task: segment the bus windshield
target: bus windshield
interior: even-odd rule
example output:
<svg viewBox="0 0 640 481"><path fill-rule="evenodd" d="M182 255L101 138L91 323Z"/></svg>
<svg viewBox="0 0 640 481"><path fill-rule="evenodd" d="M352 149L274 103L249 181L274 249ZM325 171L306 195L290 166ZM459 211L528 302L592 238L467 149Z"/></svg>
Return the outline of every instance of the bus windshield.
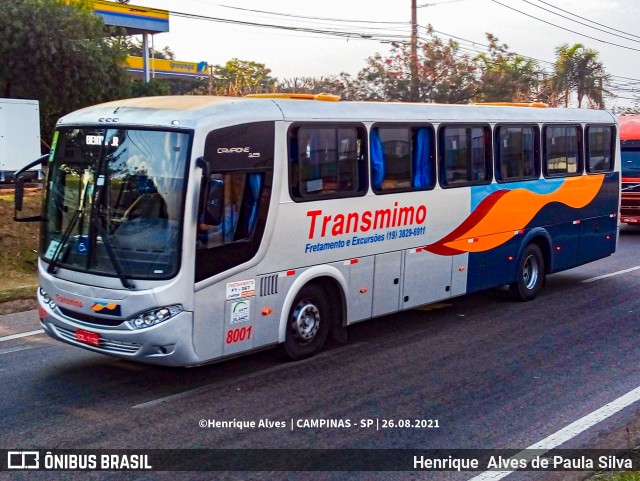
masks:
<svg viewBox="0 0 640 481"><path fill-rule="evenodd" d="M621 150L622 177L640 177L640 149L625 149L627 148Z"/></svg>
<svg viewBox="0 0 640 481"><path fill-rule="evenodd" d="M49 166L43 212L44 221L41 231L41 251L43 259L49 262L48 270L53 273L57 266L96 274L120 277L124 287L131 287L128 279L165 279L175 275L179 266L182 217L186 167L191 134L172 131L93 128L69 128L56 131Z"/></svg>

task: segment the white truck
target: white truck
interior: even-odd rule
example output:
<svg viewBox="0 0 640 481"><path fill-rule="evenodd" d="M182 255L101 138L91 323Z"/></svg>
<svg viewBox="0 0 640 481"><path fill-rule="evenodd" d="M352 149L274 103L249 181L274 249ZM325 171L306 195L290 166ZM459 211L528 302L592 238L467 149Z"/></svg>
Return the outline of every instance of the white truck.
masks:
<svg viewBox="0 0 640 481"><path fill-rule="evenodd" d="M0 103L0 182L9 182L14 180L14 172L41 156L40 143L40 128L39 105L38 100L7 99L1 98ZM25 175L26 178L39 178L41 174L40 167L36 166Z"/></svg>

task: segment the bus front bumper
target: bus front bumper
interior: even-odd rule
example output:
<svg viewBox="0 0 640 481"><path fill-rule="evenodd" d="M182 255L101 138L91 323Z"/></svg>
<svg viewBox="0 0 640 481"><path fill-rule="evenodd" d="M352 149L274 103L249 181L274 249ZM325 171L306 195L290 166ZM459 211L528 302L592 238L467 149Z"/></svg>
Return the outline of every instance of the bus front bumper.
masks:
<svg viewBox="0 0 640 481"><path fill-rule="evenodd" d="M195 351L193 343L193 316L191 312L183 311L170 319L151 327L138 330L130 329L125 323L115 328L105 328L101 326L89 325L71 320L39 302L38 311L44 331L51 337L62 342L103 354L145 363L167 366L186 366L202 363Z"/></svg>

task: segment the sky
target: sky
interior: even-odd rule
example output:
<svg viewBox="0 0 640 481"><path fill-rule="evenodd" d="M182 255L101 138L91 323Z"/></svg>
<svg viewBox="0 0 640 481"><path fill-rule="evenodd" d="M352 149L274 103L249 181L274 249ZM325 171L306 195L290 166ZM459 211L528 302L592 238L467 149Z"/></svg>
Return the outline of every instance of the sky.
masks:
<svg viewBox="0 0 640 481"><path fill-rule="evenodd" d="M408 41L410 30L411 0L325 0L321 2L281 0L262 1L254 0L130 0L130 4L163 9L176 13L170 15L170 32L155 35L153 40L156 50L168 46L174 51L178 60L222 64L234 58L262 63L280 80L298 77L316 77L336 75L344 71L353 75L365 67L367 58L377 53L387 54L393 41ZM540 60L545 67L555 60L555 50L559 45L580 43L598 52L607 72L613 76L613 89L620 98L607 100L607 108L632 105L634 96L640 94L640 0L418 0L418 20L421 35L426 38L425 27L430 24L440 38L458 40L463 53L474 55L487 48L486 33L491 33L517 53ZM182 13L228 20L319 30L338 30L341 36L243 25L183 17Z"/></svg>

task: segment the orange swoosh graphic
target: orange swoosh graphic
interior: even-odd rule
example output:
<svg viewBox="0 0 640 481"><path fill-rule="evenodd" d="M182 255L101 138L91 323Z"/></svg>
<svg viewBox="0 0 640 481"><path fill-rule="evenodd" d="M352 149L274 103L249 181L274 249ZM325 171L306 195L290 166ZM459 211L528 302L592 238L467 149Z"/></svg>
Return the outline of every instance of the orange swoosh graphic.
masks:
<svg viewBox="0 0 640 481"><path fill-rule="evenodd" d="M117 305L113 303L109 303L105 305L99 304L94 304L91 309L95 312L99 312L105 309L108 310L114 310L117 306Z"/></svg>
<svg viewBox="0 0 640 481"><path fill-rule="evenodd" d="M483 252L501 245L516 235L520 229L524 229L537 213L545 206L553 202L558 202L573 208L581 208L589 204L598 193L604 180L604 174L598 175L567 178L557 190L547 194L539 194L526 189L502 190L494 192L484 199L462 224L440 240L426 247L428 251L441 255L455 255L467 252Z"/></svg>

